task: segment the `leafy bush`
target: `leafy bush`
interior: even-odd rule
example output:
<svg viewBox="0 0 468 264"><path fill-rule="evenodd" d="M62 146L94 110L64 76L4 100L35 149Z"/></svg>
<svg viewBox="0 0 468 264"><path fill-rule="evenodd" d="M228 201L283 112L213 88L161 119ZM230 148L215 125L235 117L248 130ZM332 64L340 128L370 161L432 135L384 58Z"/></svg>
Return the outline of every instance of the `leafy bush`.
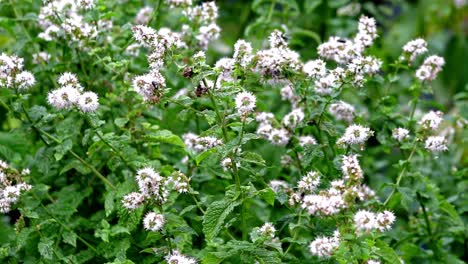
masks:
<svg viewBox="0 0 468 264"><path fill-rule="evenodd" d="M1 240L0 257L4 263L404 263L462 263L467 258L466 199L467 174L466 127L466 45L463 24L466 15L463 0L450 5L445 1L393 2L384 3L316 0L304 1L287 0L204 2L185 0L148 1L146 7L139 1L39 0L1 2L0 59L0 182Z"/></svg>

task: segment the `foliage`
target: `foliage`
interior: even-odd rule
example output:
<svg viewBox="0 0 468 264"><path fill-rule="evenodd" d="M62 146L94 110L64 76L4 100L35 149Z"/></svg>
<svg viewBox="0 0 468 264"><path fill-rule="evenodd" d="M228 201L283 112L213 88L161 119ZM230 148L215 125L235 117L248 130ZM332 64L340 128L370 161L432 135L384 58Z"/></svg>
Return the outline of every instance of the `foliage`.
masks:
<svg viewBox="0 0 468 264"><path fill-rule="evenodd" d="M281 0L229 1L208 2L167 0L147 1L121 0L41 1L13 0L0 2L0 211L0 260L5 263L398 263L463 263L467 260L467 160L466 138L467 110L466 37L467 6L463 1L421 0L417 1ZM406 42L424 37L421 54L401 50Z"/></svg>

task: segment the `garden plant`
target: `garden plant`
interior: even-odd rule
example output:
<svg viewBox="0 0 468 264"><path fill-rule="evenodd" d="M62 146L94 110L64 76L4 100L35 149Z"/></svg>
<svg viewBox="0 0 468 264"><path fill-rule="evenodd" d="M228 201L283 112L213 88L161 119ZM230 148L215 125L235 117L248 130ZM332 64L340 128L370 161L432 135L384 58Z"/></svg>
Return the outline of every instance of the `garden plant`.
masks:
<svg viewBox="0 0 468 264"><path fill-rule="evenodd" d="M176 0L5 0L0 2L0 263L158 263L182 264L205 263L465 263L468 259L468 206L467 89L468 13L466 1L432 0L407 1L291 0L217 1Z"/></svg>

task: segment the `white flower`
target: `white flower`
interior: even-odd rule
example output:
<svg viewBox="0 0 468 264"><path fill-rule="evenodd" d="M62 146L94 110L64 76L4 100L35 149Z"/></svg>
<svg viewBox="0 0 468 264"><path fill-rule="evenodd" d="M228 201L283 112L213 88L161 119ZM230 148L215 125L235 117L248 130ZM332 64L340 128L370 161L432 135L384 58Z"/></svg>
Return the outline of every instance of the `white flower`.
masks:
<svg viewBox="0 0 468 264"><path fill-rule="evenodd" d="M161 230L164 225L165 221L164 215L160 214L157 214L153 212L148 212L150 213L147 213L143 220L143 223L144 227L146 230L155 232Z"/></svg>
<svg viewBox="0 0 468 264"><path fill-rule="evenodd" d="M426 139L425 144L425 148L430 151L434 152L438 152L447 151L448 149L447 144L447 140L442 136L430 136Z"/></svg>
<svg viewBox="0 0 468 264"><path fill-rule="evenodd" d="M384 211L382 212L377 214L376 219L378 225L378 229L382 232L391 229L391 225L395 222L396 218L394 214L392 212L388 211Z"/></svg>
<svg viewBox="0 0 468 264"><path fill-rule="evenodd" d="M45 62L45 63L50 61L51 57L51 55L46 52L41 52L33 54L33 62L36 64L40 64L41 62Z"/></svg>
<svg viewBox="0 0 468 264"><path fill-rule="evenodd" d="M131 210L133 210L139 207L143 204L144 200L144 195L141 194L137 192L132 192L123 197L122 202L123 206L128 209Z"/></svg>
<svg viewBox="0 0 468 264"><path fill-rule="evenodd" d="M132 84L135 91L142 96L145 101L153 101L158 99L160 91L158 90L164 89L166 85L164 77L158 71L154 70L147 74L135 77Z"/></svg>
<svg viewBox="0 0 468 264"><path fill-rule="evenodd" d="M354 216L354 220L355 226L358 231L371 231L379 227L379 225L376 218L376 215L372 212L364 210L359 210Z"/></svg>
<svg viewBox="0 0 468 264"><path fill-rule="evenodd" d="M419 39L412 40L407 43L403 46L403 51L409 55L409 62L411 63L415 60L417 56L425 53L428 51L427 47L427 43L424 39L418 38Z"/></svg>
<svg viewBox="0 0 468 264"><path fill-rule="evenodd" d="M192 0L166 0L166 2L171 8L178 7L191 6L192 4Z"/></svg>
<svg viewBox="0 0 468 264"><path fill-rule="evenodd" d="M273 128L268 136L268 140L274 144L283 146L287 144L288 143L290 138L289 134L287 130L283 128L279 129Z"/></svg>
<svg viewBox="0 0 468 264"><path fill-rule="evenodd" d="M61 86L72 85L70 86L75 86L79 83L78 79L75 74L69 72L65 72L61 74L57 80L57 81Z"/></svg>
<svg viewBox="0 0 468 264"><path fill-rule="evenodd" d="M363 144L372 136L374 132L368 128L360 125L358 125L354 124L346 128L344 135L340 138L338 139L337 144L339 145L346 144L350 145L354 144L358 144L362 145Z"/></svg>
<svg viewBox="0 0 468 264"><path fill-rule="evenodd" d="M398 141L401 142L405 139L409 137L409 130L404 128L398 127L399 128L395 128L392 132L392 137Z"/></svg>
<svg viewBox="0 0 468 264"><path fill-rule="evenodd" d="M302 122L305 116L303 110L300 108L296 108L289 113L283 118L282 122L285 126L290 128L292 129L296 128L299 124L301 122Z"/></svg>
<svg viewBox="0 0 468 264"><path fill-rule="evenodd" d="M242 67L246 67L251 61L253 56L252 55L252 47L250 43L245 41L245 40L240 39L235 43L234 48L234 53L233 57L235 61L241 65Z"/></svg>
<svg viewBox="0 0 468 264"><path fill-rule="evenodd" d="M299 138L299 144L301 147L305 147L307 145L316 145L317 143L316 139L314 137L310 136L302 136L300 137Z"/></svg>
<svg viewBox="0 0 468 264"><path fill-rule="evenodd" d="M288 184L284 181L280 180L273 180L269 182L269 184L270 188L276 193L283 189L289 189L289 188Z"/></svg>
<svg viewBox="0 0 468 264"><path fill-rule="evenodd" d="M221 29L217 24L213 23L210 24L206 26L201 26L199 29L199 33L195 38L199 41L199 45L204 49L207 49L210 41L218 38L220 34L221 30Z"/></svg>
<svg viewBox="0 0 468 264"><path fill-rule="evenodd" d="M258 229L260 230L258 230L261 235L268 236L271 238L274 238L276 230L273 224L268 222Z"/></svg>
<svg viewBox="0 0 468 264"><path fill-rule="evenodd" d="M317 255L315 256L327 258L332 256L335 250L339 247L340 243L339 238L340 240L339 233L335 231L335 235L332 237L323 237L325 236L318 237L310 243L309 248L310 251L312 255Z"/></svg>
<svg viewBox="0 0 468 264"><path fill-rule="evenodd" d="M239 114L243 116L244 116L252 112L253 112L254 109L256 105L256 98L252 93L248 92L241 92L236 95L235 101L236 107L236 108Z"/></svg>
<svg viewBox="0 0 468 264"><path fill-rule="evenodd" d="M343 156L341 169L345 180L351 180L355 181L359 180L363 178L363 172L360 166L359 162L357 158L357 155L353 154L345 156Z"/></svg>
<svg viewBox="0 0 468 264"><path fill-rule="evenodd" d="M277 30L275 30L270 33L269 38L270 47L273 48L283 48L287 46L287 43L285 39L284 35L281 31Z"/></svg>
<svg viewBox="0 0 468 264"><path fill-rule="evenodd" d="M313 194L305 195L302 201L301 208L306 209L309 214L314 215L320 214L325 215L331 215L335 214L339 212L347 206L343 198L342 193L333 188L319 195Z"/></svg>
<svg viewBox="0 0 468 264"><path fill-rule="evenodd" d="M88 10L93 8L94 6L94 0L79 0L78 2L81 7L81 8L86 9Z"/></svg>
<svg viewBox="0 0 468 264"><path fill-rule="evenodd" d="M443 120L442 115L443 117L443 113L440 111L430 111L422 117L418 123L423 129L430 129L434 131L435 130L439 127Z"/></svg>
<svg viewBox="0 0 468 264"><path fill-rule="evenodd" d="M135 23L139 25L144 25L148 24L152 17L154 11L152 7L142 7L138 12L135 18Z"/></svg>
<svg viewBox="0 0 468 264"><path fill-rule="evenodd" d="M312 60L305 63L302 69L305 74L309 77L316 78L323 77L327 74L326 64L323 60L319 59L315 59L317 60Z"/></svg>
<svg viewBox="0 0 468 264"><path fill-rule="evenodd" d="M328 95L332 93L335 88L339 85L338 81L339 81L336 75L329 73L331 74L326 75L315 80L314 84L316 93L320 95Z"/></svg>
<svg viewBox="0 0 468 264"><path fill-rule="evenodd" d="M309 171L305 177L304 175L298 183L298 189L303 192L307 192L312 193L317 187L320 183L320 177L318 173L314 171L311 171L310 173Z"/></svg>
<svg viewBox="0 0 468 264"><path fill-rule="evenodd" d="M214 137L208 136L201 137L195 134L191 133L187 133L182 136L182 137L187 148L191 149L197 152L202 152L222 144L222 141L221 141Z"/></svg>
<svg viewBox="0 0 468 264"><path fill-rule="evenodd" d="M262 123L269 123L276 118L274 116L272 113L266 112L258 112L256 116L256 121Z"/></svg>
<svg viewBox="0 0 468 264"><path fill-rule="evenodd" d="M434 80L437 76L437 75L442 69L442 67L445 63L445 59L439 56L433 55L426 58L423 64L416 72L416 77L422 81L430 81Z"/></svg>
<svg viewBox="0 0 468 264"><path fill-rule="evenodd" d="M15 80L16 85L19 90L25 90L29 88L35 84L35 79L33 75L33 74L28 71L22 71L22 72L16 75Z"/></svg>
<svg viewBox="0 0 468 264"><path fill-rule="evenodd" d="M79 91L75 88L69 85L67 85L55 90L54 90L48 93L48 95L47 100L49 104L60 110L61 109L67 109L71 107L78 102L80 95Z"/></svg>
<svg viewBox="0 0 468 264"><path fill-rule="evenodd" d="M94 92L84 92L79 98L78 103L78 107L84 112L92 112L96 111L99 106L98 97Z"/></svg>
<svg viewBox="0 0 468 264"><path fill-rule="evenodd" d="M355 108L351 105L343 101L339 101L336 103L331 104L329 110L332 115L338 120L343 120L349 123L353 121L355 114Z"/></svg>
<svg viewBox="0 0 468 264"><path fill-rule="evenodd" d="M165 258L168 264L195 264L198 262L194 259L181 254L179 251L175 250L173 250L171 254L167 255Z"/></svg>

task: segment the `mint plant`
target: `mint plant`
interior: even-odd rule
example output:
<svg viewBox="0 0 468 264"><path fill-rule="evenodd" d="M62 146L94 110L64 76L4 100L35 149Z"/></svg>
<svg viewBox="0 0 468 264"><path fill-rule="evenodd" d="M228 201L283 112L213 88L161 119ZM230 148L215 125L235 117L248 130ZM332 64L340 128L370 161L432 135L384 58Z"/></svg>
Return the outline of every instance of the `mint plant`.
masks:
<svg viewBox="0 0 468 264"><path fill-rule="evenodd" d="M2 1L2 32L13 45L0 44L0 210L2 214L0 258L7 263L368 263L465 263L466 253L466 137L466 91L461 91L446 103L438 102L439 83L453 61L437 54L423 36L410 34L395 52L388 49L388 30L392 23L384 16L385 5L347 1L256 1L243 5L239 24L229 25L229 3L174 0L140 1L49 0L40 2ZM409 7L407 3L398 0L391 7ZM318 24L306 29L309 18Z"/></svg>

